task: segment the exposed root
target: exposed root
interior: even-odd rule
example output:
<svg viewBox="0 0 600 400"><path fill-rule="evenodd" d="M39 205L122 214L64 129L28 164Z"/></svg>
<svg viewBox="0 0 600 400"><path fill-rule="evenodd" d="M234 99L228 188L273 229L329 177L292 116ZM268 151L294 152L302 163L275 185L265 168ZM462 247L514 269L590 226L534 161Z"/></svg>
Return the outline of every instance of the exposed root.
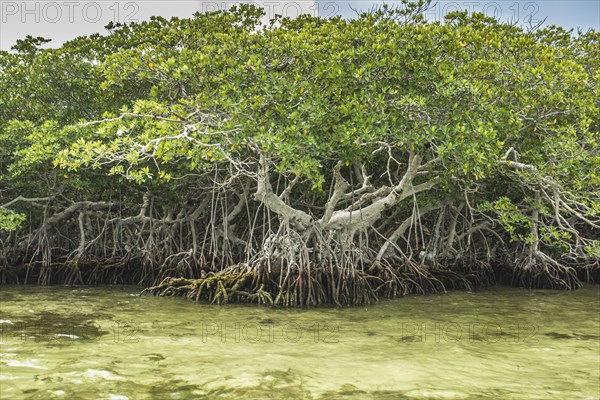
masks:
<svg viewBox="0 0 600 400"><path fill-rule="evenodd" d="M494 272L489 263L483 261L473 260L454 260L453 264L441 266L439 265L431 271L432 275L441 281L447 289L460 290L472 291L482 287L486 287L495 284L495 279Z"/></svg>
<svg viewBox="0 0 600 400"><path fill-rule="evenodd" d="M512 284L517 286L530 288L559 289L564 289L573 290L581 287L582 283L577 275L577 271L572 267L563 265L540 251L535 251L516 263L513 269L512 278Z"/></svg>
<svg viewBox="0 0 600 400"><path fill-rule="evenodd" d="M205 300L212 303L221 304L229 302L256 302L260 304L273 304L273 300L269 292L264 290L265 285L259 278L258 271L242 265L236 265L218 273L209 273L206 277L194 279L182 278L166 278L158 285L144 289L143 293L149 293L161 296L184 296L195 301Z"/></svg>
<svg viewBox="0 0 600 400"><path fill-rule="evenodd" d="M579 251L552 257L535 249L545 248L538 241L530 245L519 261L510 263L519 247L510 247L487 221L475 222L468 205L434 206L421 212L414 206L412 212L394 207L384 207L370 215L378 216L375 225L359 223L359 214L343 212L372 203L371 196L390 196L392 189L361 194L369 189L367 175L338 167L331 201L326 203L323 218L319 220L291 205L286 197L292 187L269 188L268 177L262 176L265 200L248 201L254 182L250 180L240 186L232 181L211 191L198 190L197 197L181 205L154 207L151 193L144 194L141 209L107 209L105 204L76 203L72 205L48 204L55 217L38 216L38 226L33 219L29 228L0 237L0 283L22 283L82 285L89 284L136 284L150 287L143 292L161 296L182 296L192 300L219 304L239 302L265 304L287 307L332 304L343 306L362 305L410 294L421 294L460 290L470 291L499 282L532 288L576 289L584 282L600 282L600 261ZM351 183L347 179L352 173L362 176L356 199L343 192ZM235 190L239 191L233 197L223 195L222 190ZM310 198L303 198L299 205L309 202ZM533 238L539 236L532 227Z"/></svg>
<svg viewBox="0 0 600 400"><path fill-rule="evenodd" d="M81 270L79 266L79 260L74 260L64 265L65 270L65 285L84 285Z"/></svg>
<svg viewBox="0 0 600 400"><path fill-rule="evenodd" d="M378 271L378 277L384 282L377 288L377 292L381 292L381 296L387 298L392 298L405 295L412 293L418 293L422 294L440 292L445 292L444 284L438 279L432 275L427 266L415 262L407 258L394 257L395 266L386 260L380 264L375 264L372 269Z"/></svg>
<svg viewBox="0 0 600 400"><path fill-rule="evenodd" d="M0 284L4 285L7 284L19 284L20 282L19 276L19 272L18 268L8 266L4 264L0 264Z"/></svg>
<svg viewBox="0 0 600 400"><path fill-rule="evenodd" d="M565 265L568 265L576 270L578 278L583 282L587 283L591 283L600 284L600 259L596 258L597 259L589 259L581 261L577 260L569 262L565 262Z"/></svg>
<svg viewBox="0 0 600 400"><path fill-rule="evenodd" d="M146 289L141 292L161 296L183 296L195 301L207 301L211 303L222 304L230 302L247 302L280 306L310 306L328 303L335 303L340 305L355 304L368 304L377 300L373 285L374 279L367 276L355 276L355 280L341 279L337 276L322 271L305 269L297 273L289 272L269 273L265 270L243 264L239 264L218 273L210 273L204 277L195 279L179 278L165 278L160 284Z"/></svg>
<svg viewBox="0 0 600 400"><path fill-rule="evenodd" d="M210 273L203 277L194 279L168 277L155 286L150 287L141 292L161 296L182 296L197 302L202 301L219 304L231 302L247 302L280 306L311 306L331 303L339 305L361 305L373 303L381 298L392 298L414 293L433 293L446 291L445 282L453 288L470 290L494 281L489 268L482 264L461 272L457 272L441 267L430 269L409 260L402 260L402 264L394 266L386 262L372 268L368 273L357 270L346 272L342 269L297 268L270 272L265 268L240 264L230 267L219 273ZM353 276L343 275L349 273Z"/></svg>
<svg viewBox="0 0 600 400"><path fill-rule="evenodd" d="M483 274L473 270L467 276L444 268L428 270L415 263L405 264L401 270L397 270L388 265L379 268L377 276L357 272L352 279L344 279L337 275L321 270L310 273L308 271L282 276L253 268L236 266L217 274L212 273L205 277L197 279L175 278L166 278L158 285L146 289L142 292L162 296L184 296L195 301L206 301L219 304L230 302L249 302L282 306L311 306L330 303L341 305L361 305L373 303L381 298L393 298L413 293L433 293L447 290L443 282L448 283L452 288L472 290L489 282L489 268L482 268Z"/></svg>

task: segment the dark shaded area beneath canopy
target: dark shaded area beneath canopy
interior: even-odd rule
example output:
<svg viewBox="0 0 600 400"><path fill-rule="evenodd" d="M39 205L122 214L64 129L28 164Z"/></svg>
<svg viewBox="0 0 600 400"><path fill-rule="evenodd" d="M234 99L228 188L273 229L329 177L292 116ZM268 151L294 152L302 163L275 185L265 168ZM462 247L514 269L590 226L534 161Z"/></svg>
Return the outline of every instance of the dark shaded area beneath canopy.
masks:
<svg viewBox="0 0 600 400"><path fill-rule="evenodd" d="M345 274L343 270L320 268L314 266L287 271L283 269L269 271L266 265L237 264L216 272L210 271L187 257L181 257L160 265L144 260L128 260L124 262L85 262L61 264L57 263L50 266L0 266L0 284L88 285L113 284L134 284L146 287L142 293L164 296L182 296L194 301L220 304L227 303L247 303L270 304L280 306L311 306L323 304L352 305L362 305L410 294L428 294L445 292L449 290L473 291L496 284L537 289L577 289L584 283L600 283L600 263L566 266L564 270L549 271L547 266L531 266L524 268L499 263L494 266L482 261L458 261L445 265L416 264L410 261L393 265L385 264L366 271L354 269Z"/></svg>

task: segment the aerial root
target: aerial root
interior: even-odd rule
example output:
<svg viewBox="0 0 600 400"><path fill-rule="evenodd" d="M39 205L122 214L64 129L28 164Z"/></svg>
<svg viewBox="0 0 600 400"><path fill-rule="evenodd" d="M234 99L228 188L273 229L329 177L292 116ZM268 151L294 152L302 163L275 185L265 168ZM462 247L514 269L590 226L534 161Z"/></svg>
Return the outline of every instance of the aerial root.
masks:
<svg viewBox="0 0 600 400"><path fill-rule="evenodd" d="M582 283L577 275L577 271L572 267L564 265L553 259L541 251L535 251L516 263L512 272L512 284L523 287L549 289L562 289L573 290L581 287Z"/></svg>
<svg viewBox="0 0 600 400"><path fill-rule="evenodd" d="M211 272L202 278L176 278L168 277L163 279L158 285L147 288L141 292L161 296L184 296L197 302L204 300L213 303L222 304L230 302L256 302L260 304L272 304L273 300L270 293L264 289L265 285L258 279L258 271L241 264L228 268L218 273Z"/></svg>
<svg viewBox="0 0 600 400"><path fill-rule="evenodd" d="M7 284L20 284L19 273L18 269L16 267L12 267L3 263L0 263L0 284L4 285Z"/></svg>
<svg viewBox="0 0 600 400"><path fill-rule="evenodd" d="M432 273L430 266L419 263L406 258L403 259L395 258L396 264L392 264L388 261L381 262L376 268L383 283L379 286L378 291L381 291L381 297L388 298L392 298L409 294L416 293L424 294L428 293L445 292L445 287L442 281Z"/></svg>
<svg viewBox="0 0 600 400"><path fill-rule="evenodd" d="M596 257L586 257L582 259L572 259L564 260L564 265L571 267L576 271L578 279L582 282L589 283L593 283L600 284L600 258Z"/></svg>
<svg viewBox="0 0 600 400"><path fill-rule="evenodd" d="M211 303L222 304L230 302L245 302L283 306L311 306L329 303L343 305L372 303L378 299L374 277L355 271L354 276L344 276L324 269L304 268L269 273L266 269L251 267L245 264L238 264L218 273L210 273L203 277L194 279L168 277L162 280L158 285L147 288L141 292L161 296L183 296L196 302L207 301Z"/></svg>
<svg viewBox="0 0 600 400"><path fill-rule="evenodd" d="M464 290L471 291L483 287L490 286L496 282L494 272L491 266L488 262L477 260L466 260L455 260L453 264L446 266L437 265L431 272L446 288L454 290Z"/></svg>

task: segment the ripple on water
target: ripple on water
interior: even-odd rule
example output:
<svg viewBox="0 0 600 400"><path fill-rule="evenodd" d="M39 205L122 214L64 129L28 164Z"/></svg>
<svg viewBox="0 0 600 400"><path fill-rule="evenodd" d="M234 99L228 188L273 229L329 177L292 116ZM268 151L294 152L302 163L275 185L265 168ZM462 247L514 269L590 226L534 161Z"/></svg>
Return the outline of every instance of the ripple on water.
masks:
<svg viewBox="0 0 600 400"><path fill-rule="evenodd" d="M70 289L66 288L2 287L0 323L2 399L19 398L141 399L238 398L340 399L532 399L549 398L572 399L599 399L597 383L600 379L598 303L600 292L596 286L573 292L535 292L503 288L475 293L453 293L437 296L413 296L359 308L327 308L287 310L264 307L198 305L179 299L131 296L140 290L130 287ZM84 336L81 332L93 327L101 334ZM46 331L32 330L29 326L40 326Z"/></svg>

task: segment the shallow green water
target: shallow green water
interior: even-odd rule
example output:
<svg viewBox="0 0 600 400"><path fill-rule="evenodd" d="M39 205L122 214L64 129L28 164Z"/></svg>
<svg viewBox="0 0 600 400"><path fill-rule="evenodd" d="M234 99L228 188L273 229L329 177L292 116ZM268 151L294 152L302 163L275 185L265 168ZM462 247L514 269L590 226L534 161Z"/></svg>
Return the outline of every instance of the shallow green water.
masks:
<svg viewBox="0 0 600 400"><path fill-rule="evenodd" d="M307 310L289 310L252 306L201 306L179 298L138 297L138 287L2 287L0 291L0 399L188 399L192 398L455 399L600 399L600 291L598 285L573 292L519 290L499 287L483 292L408 297L361 308L326 308Z"/></svg>

